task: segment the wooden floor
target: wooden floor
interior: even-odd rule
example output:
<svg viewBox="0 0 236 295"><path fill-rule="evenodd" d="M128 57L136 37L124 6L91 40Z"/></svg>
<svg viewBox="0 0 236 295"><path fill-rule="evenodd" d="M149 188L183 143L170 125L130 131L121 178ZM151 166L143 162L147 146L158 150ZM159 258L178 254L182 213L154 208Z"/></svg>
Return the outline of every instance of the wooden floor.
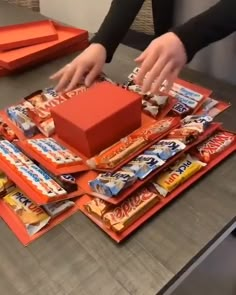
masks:
<svg viewBox="0 0 236 295"><path fill-rule="evenodd" d="M143 295L153 295L162 290L170 281L175 279L187 265L191 264L209 243L234 220L236 209L236 191L235 180L236 156L232 156L200 182L183 195L174 203L147 223L122 245L117 245L112 241L81 213L78 213L31 245L27 248L23 247L14 236L2 220L0 220L0 295ZM0 79L0 108L16 101L34 91L50 85L48 78L52 73L71 60L72 56L42 66L21 75ZM124 81L128 74L134 67L133 59L138 55L137 51L121 46L112 64L106 67L107 74L116 81ZM0 25L40 19L40 16L23 9L14 8L0 0ZM233 101L236 93L235 88L204 77L189 71L185 74L190 78L217 90L219 94ZM221 117L225 122L227 127L233 129L235 125L236 110L235 105L229 111Z"/></svg>

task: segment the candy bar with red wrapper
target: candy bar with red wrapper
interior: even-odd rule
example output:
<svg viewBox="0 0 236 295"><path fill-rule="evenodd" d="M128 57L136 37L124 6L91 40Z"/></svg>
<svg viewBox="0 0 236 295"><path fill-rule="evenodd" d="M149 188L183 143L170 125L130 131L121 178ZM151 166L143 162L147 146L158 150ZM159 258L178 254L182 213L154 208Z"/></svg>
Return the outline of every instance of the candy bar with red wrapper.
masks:
<svg viewBox="0 0 236 295"><path fill-rule="evenodd" d="M229 132L223 131L219 131L204 142L196 147L197 153L196 153L198 157L205 162L209 162L215 158L219 154L229 147L234 141L235 143L236 138L235 134Z"/></svg>
<svg viewBox="0 0 236 295"><path fill-rule="evenodd" d="M113 208L103 215L103 221L106 226L110 229L117 233L120 233L126 229L136 221L140 218L156 204L161 201L158 195L150 191L146 188L143 188L132 195L126 200L116 207Z"/></svg>
<svg viewBox="0 0 236 295"><path fill-rule="evenodd" d="M171 139L177 139L182 142L186 144L188 144L196 140L198 137L200 133L199 131L194 128L187 128L183 127L174 130L169 133L168 138Z"/></svg>
<svg viewBox="0 0 236 295"><path fill-rule="evenodd" d="M84 207L89 214L94 216L95 217L99 219L102 219L103 215L110 210L113 206L113 205L99 198L94 198L94 199L85 204Z"/></svg>

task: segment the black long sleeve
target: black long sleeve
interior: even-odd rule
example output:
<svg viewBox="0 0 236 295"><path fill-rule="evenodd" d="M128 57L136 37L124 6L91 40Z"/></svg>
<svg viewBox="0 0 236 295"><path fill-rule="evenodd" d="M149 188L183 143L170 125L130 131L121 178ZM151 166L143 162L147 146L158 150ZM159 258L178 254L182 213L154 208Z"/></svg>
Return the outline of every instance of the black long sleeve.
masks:
<svg viewBox="0 0 236 295"><path fill-rule="evenodd" d="M106 48L107 54L107 63L111 60L114 53L119 44L127 33L135 18L142 6L145 0L113 0L110 8L108 13L103 22L97 33L90 42L93 43L97 43L101 44Z"/></svg>
<svg viewBox="0 0 236 295"><path fill-rule="evenodd" d="M184 24L177 27L172 30L181 40L185 47L189 62L197 52L201 49L216 41L221 40L235 31L236 31L236 0L221 0L216 4L203 13L198 15L194 17Z"/></svg>

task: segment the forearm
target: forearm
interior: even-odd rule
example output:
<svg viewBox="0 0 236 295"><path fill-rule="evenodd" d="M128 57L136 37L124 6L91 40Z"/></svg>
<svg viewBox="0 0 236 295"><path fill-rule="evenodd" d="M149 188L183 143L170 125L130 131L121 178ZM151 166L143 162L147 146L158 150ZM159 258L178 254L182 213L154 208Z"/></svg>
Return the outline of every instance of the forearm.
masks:
<svg viewBox="0 0 236 295"><path fill-rule="evenodd" d="M224 38L232 33L236 30L236 0L220 0L217 4L213 6L209 9L201 14L189 20L189 21L182 25L171 30L180 38L185 47L189 62L197 52L201 49L216 41L220 40Z"/></svg>
<svg viewBox="0 0 236 295"><path fill-rule="evenodd" d="M105 48L107 52L107 63L111 60L114 53L119 44L122 40L126 34L133 22L135 18L142 6L145 0L113 0L110 8L108 13L103 22L96 35L92 38L91 43L97 43L102 44Z"/></svg>

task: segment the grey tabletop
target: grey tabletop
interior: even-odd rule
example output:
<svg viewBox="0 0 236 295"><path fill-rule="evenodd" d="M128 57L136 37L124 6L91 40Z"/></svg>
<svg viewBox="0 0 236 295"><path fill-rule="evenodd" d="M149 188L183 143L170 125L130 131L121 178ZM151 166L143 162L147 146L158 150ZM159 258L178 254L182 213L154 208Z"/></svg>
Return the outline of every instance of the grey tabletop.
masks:
<svg viewBox="0 0 236 295"><path fill-rule="evenodd" d="M24 248L2 220L0 220L0 286L1 294L14 295L34 295L39 294L56 295L114 295L143 294L148 295L161 294L174 283L177 278L216 240L218 236L235 222L236 204L236 187L235 183L236 157L234 154L190 189L169 206L143 226L123 244L117 245L111 240L81 213L78 213L48 233L28 247ZM49 85L48 76L70 60L74 56L69 56L36 68L16 76L0 78L0 108L4 107L9 104L14 102L33 91ZM182 74L186 79L196 82L215 90L216 95L232 102L232 108L219 117L228 129L235 129L236 105L235 97L236 87L209 78L192 71L186 71ZM133 59L139 52L121 45L112 64L106 67L107 74L115 80L120 81L125 79L134 66ZM0 1L0 25L10 24L41 19L40 15L32 13L27 10L8 5L4 1Z"/></svg>

